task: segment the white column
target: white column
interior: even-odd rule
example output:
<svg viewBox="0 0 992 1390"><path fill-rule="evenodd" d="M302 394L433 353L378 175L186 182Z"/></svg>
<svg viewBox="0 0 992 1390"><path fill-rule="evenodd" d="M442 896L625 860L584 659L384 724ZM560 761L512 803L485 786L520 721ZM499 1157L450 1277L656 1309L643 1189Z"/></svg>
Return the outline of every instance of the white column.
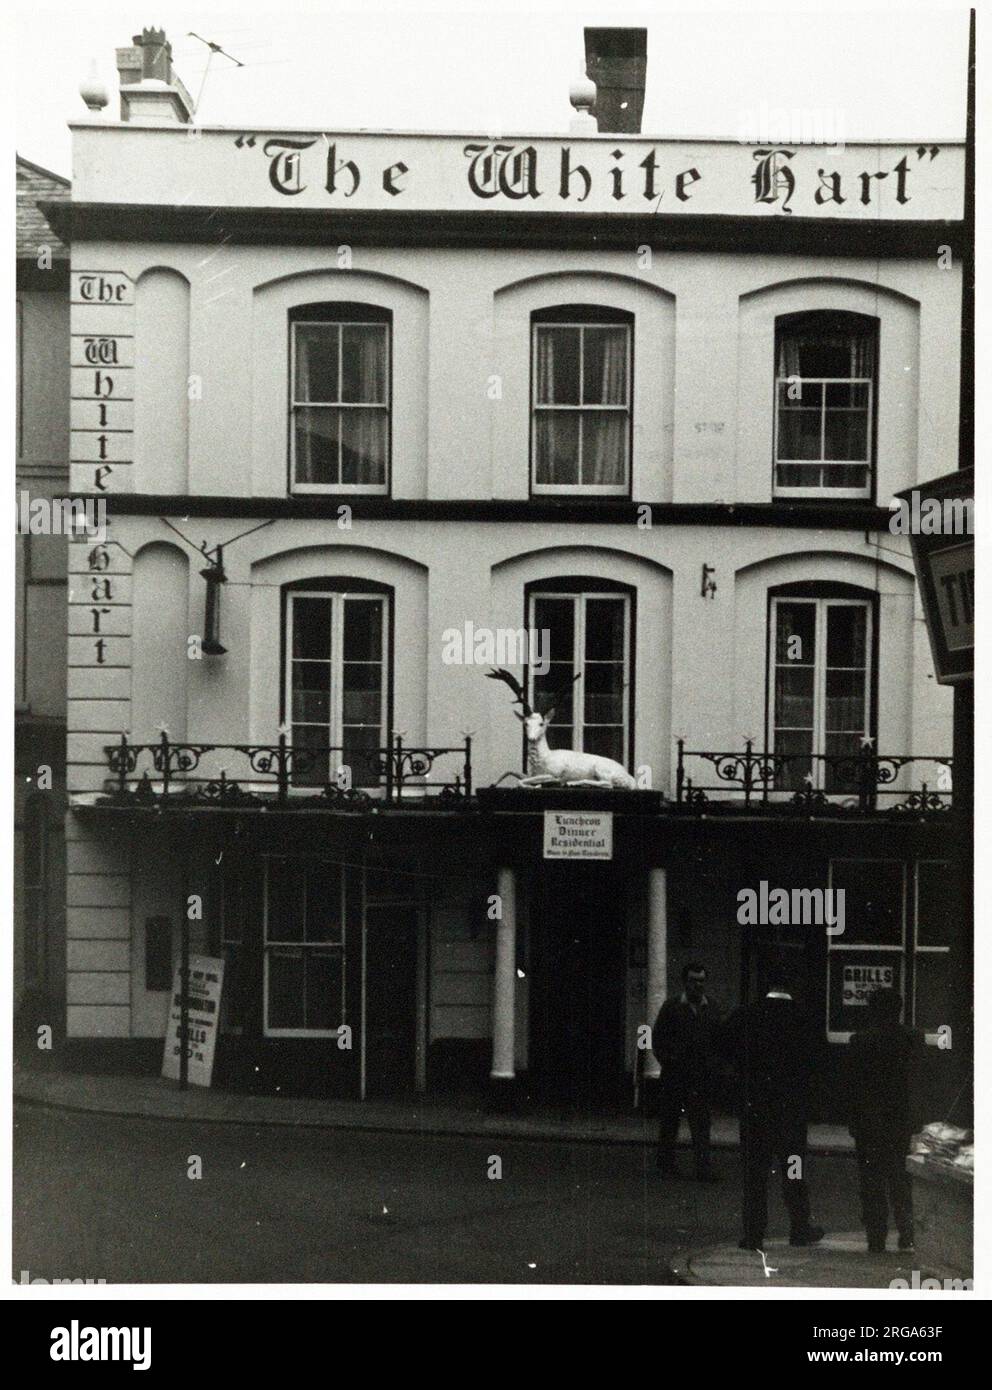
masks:
<svg viewBox="0 0 992 1390"><path fill-rule="evenodd" d="M514 1054L515 1028L516 952L515 876L513 869L501 868L498 873L497 888L501 906L501 915L497 922L493 1001L493 1056L491 1074L492 1079L509 1080L515 1077Z"/></svg>
<svg viewBox="0 0 992 1390"><path fill-rule="evenodd" d="M646 1021L649 1027L653 1027L656 1016L667 995L667 876L665 868L650 868L649 873L646 1010ZM647 1079L660 1076L660 1069L652 1051L645 1058L644 1075Z"/></svg>

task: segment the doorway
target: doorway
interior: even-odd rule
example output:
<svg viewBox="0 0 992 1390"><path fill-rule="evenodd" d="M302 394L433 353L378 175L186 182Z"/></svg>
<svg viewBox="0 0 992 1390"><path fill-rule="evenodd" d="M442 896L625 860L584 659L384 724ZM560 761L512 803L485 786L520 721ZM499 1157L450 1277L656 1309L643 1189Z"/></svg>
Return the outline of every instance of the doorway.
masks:
<svg viewBox="0 0 992 1390"><path fill-rule="evenodd" d="M626 970L626 883L614 863L544 863L536 876L531 917L530 1070L536 1096L582 1113L616 1104L622 1095L624 1071L624 1006Z"/></svg>
<svg viewBox="0 0 992 1390"><path fill-rule="evenodd" d="M365 1063L366 1096L406 1095L415 1091L417 1043L417 972L418 910L416 906L393 904L379 906L366 904Z"/></svg>

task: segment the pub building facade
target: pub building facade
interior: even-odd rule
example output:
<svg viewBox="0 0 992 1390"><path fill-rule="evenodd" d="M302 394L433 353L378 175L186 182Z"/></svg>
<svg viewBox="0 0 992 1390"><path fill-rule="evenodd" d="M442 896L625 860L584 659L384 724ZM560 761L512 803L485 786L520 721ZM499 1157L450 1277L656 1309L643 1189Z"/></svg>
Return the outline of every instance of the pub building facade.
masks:
<svg viewBox="0 0 992 1390"><path fill-rule="evenodd" d="M751 994L769 961L785 961L829 1064L864 1017L868 989L895 986L929 1041L935 1089L952 1087L954 1052L943 1049L956 933L951 695L934 681L908 540L889 532L889 499L957 457L963 145L849 144L845 148L648 139L577 85L570 132L551 136L197 128L162 42L119 51L122 118L75 121L72 204L49 213L72 241L72 491L108 503L107 537L70 545L66 958L68 1040L83 1055L117 1051L157 1068L182 944L226 962L214 1084L356 1096L495 1087L511 1096L633 1106L657 1068L637 1041L690 959L704 962L721 1009ZM548 742L621 761L636 789L518 786L526 753L511 691L486 673L507 667L538 711L554 710ZM738 894L768 888L845 890L844 931L813 921L741 924Z"/></svg>

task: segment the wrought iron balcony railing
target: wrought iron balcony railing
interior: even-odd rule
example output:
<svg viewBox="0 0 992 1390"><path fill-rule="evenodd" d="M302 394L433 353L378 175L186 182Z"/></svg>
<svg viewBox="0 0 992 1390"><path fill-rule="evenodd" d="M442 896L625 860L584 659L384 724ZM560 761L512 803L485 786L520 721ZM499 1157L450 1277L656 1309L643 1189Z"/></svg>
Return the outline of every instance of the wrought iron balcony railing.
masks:
<svg viewBox="0 0 992 1390"><path fill-rule="evenodd" d="M472 740L468 736L460 747L408 748L400 735L392 734L387 747L298 746L284 733L275 744L173 743L164 731L157 743L131 743L125 734L104 749L111 774L106 790L109 801L212 806L315 806L361 810L384 804L411 806L436 798L466 806L472 796Z"/></svg>
<svg viewBox="0 0 992 1390"><path fill-rule="evenodd" d="M859 753L809 754L755 751L752 740L747 740L742 751L687 750L679 739L675 804L688 809L726 809L774 810L811 815L842 812L928 815L948 810L952 804L952 758L948 756L882 755L866 742Z"/></svg>

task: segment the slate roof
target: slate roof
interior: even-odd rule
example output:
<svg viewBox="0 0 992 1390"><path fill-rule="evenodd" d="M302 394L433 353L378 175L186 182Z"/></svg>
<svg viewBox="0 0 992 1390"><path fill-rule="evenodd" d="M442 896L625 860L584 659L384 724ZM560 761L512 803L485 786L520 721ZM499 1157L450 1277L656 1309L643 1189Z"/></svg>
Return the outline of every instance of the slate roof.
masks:
<svg viewBox="0 0 992 1390"><path fill-rule="evenodd" d="M64 243L57 237L38 206L41 201L69 201L71 197L71 186L68 180L18 155L16 159L16 234L18 259L36 260L39 246L51 246L54 260L68 260L69 252Z"/></svg>

